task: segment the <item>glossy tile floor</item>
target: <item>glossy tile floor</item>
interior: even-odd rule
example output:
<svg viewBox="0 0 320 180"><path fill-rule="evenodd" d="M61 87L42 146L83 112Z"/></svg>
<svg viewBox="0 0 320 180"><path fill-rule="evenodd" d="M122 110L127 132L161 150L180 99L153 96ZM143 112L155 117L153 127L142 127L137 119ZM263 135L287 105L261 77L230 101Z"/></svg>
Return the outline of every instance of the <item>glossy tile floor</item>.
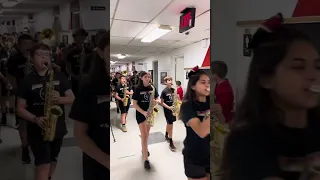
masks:
<svg viewBox="0 0 320 180"><path fill-rule="evenodd" d="M1 127L1 137L3 142L0 146L0 180L34 180L33 175L33 165L22 165L20 161L20 141L18 131L7 127ZM68 130L68 134L65 138L63 146L60 153L58 165L56 171L54 175L53 180L82 180L82 153L80 149L75 146L76 145L75 141L73 137L73 123L71 119L67 119ZM9 125L14 123L13 117L8 115L8 123ZM66 110L68 113L68 108Z"/></svg>
<svg viewBox="0 0 320 180"><path fill-rule="evenodd" d="M116 142L111 144L111 179L114 180L185 180L187 179L184 173L183 158L182 153L183 145L183 141L185 137L185 128L182 122L178 121L174 123L174 141L177 148L177 152L172 152L169 148L168 143L164 140L164 136L166 123L163 113L163 110L160 111L155 122L155 126L150 130L149 145L149 149L150 155L149 159L152 169L150 172L146 172L143 167L143 161L141 153L140 132L135 117L135 108L130 108L127 120L127 128L128 132L124 133L119 129L120 125L120 115L117 115L115 108L115 103L111 103L111 119ZM111 137L111 142L113 142L112 135Z"/></svg>

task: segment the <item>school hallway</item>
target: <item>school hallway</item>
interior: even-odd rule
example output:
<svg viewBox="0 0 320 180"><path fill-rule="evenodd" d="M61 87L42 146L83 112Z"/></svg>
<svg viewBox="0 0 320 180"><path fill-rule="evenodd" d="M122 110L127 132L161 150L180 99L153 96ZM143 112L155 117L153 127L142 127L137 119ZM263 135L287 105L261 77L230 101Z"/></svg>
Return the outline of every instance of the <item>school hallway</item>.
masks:
<svg viewBox="0 0 320 180"><path fill-rule="evenodd" d="M21 155L19 134L17 130L7 127L1 127L1 137L3 142L0 146L0 168L1 172L0 177L1 180L34 180L33 172L34 170L34 164L26 165L22 165L20 158ZM59 156L57 168L52 180L82 180L82 151L76 146L76 142L73 136L73 121L68 118L67 119L68 134L65 136L63 145ZM15 122L14 117L9 115L8 118L8 124L11 125ZM69 108L66 108L66 116L69 112ZM31 159L33 159L31 151L30 150Z"/></svg>
<svg viewBox="0 0 320 180"><path fill-rule="evenodd" d="M184 139L186 134L184 124L180 121L176 121L174 124L173 140L177 149L176 152L172 152L169 148L169 144L165 139L165 131L166 123L162 108L160 106L160 111L155 121L155 125L150 130L149 142L149 146L148 146L150 154L149 160L151 165L151 170L149 171L144 170L143 161L141 150L140 132L135 116L135 109L131 106L127 119L127 132L122 132L120 128L121 123L120 118L120 114L117 114L116 109L116 104L111 101L111 122L116 142L113 142L112 134L110 138L111 144L111 179L122 180L185 180L187 179L184 173L183 157L182 152Z"/></svg>

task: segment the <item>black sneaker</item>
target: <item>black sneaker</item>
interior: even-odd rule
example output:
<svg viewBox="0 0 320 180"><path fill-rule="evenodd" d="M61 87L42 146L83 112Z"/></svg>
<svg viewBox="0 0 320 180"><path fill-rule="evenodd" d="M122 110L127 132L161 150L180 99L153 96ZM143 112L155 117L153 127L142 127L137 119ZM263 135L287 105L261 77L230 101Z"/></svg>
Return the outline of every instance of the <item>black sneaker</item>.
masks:
<svg viewBox="0 0 320 180"><path fill-rule="evenodd" d="M23 164L30 164L31 162L31 160L28 147L22 147L22 159L21 160Z"/></svg>
<svg viewBox="0 0 320 180"><path fill-rule="evenodd" d="M147 159L144 163L144 167L146 170L150 170L151 168L150 163Z"/></svg>

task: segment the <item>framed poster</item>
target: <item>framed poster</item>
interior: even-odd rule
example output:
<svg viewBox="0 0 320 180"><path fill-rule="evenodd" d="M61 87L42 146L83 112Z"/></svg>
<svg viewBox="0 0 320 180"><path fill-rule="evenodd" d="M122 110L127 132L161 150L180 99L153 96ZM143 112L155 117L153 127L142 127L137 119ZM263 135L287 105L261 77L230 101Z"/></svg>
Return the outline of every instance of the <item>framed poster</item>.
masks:
<svg viewBox="0 0 320 180"><path fill-rule="evenodd" d="M155 82L153 80L153 70L148 70L149 75L150 73L151 82Z"/></svg>
<svg viewBox="0 0 320 180"><path fill-rule="evenodd" d="M160 76L161 84L164 85L165 85L165 80L164 80L166 76L167 78L167 72L160 72Z"/></svg>

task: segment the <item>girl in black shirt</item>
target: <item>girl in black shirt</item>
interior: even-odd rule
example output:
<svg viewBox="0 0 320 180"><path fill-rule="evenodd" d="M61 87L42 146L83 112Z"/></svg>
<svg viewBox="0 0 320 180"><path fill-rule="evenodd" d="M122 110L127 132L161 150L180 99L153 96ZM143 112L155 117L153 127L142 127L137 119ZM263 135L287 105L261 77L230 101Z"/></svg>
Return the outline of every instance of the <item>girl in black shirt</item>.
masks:
<svg viewBox="0 0 320 180"><path fill-rule="evenodd" d="M253 55L248 75L248 79L244 97L237 110L237 115L225 148L224 163L226 174L226 179L233 180L259 180L266 179L289 180L304 180L319 179L320 128L319 113L320 57L318 51L309 38L304 34L294 29L284 26L282 15L278 14L265 22L255 33L250 46L253 50Z"/></svg>
<svg viewBox="0 0 320 180"><path fill-rule="evenodd" d="M136 119L139 126L141 137L142 151L144 160L144 167L147 171L151 168L148 159L148 157L150 154L148 150L148 140L150 128L147 123L146 120L147 115L148 117L147 109L148 111L150 101L155 101L155 103L159 103L158 99L159 95L156 89L155 90L154 97L150 97L152 92L152 88L150 84L150 74L144 71L140 73L140 77L138 85L136 88L132 98L133 100L133 106L135 107L136 111Z"/></svg>
<svg viewBox="0 0 320 180"><path fill-rule="evenodd" d="M210 116L207 115L210 113L210 100L209 96L210 90L210 79L208 75L203 71L198 69L198 67L196 67L188 73L189 80L185 97L181 106L180 112L181 120L185 123L186 131L186 137L184 141L184 150L183 148L184 161L185 173L189 180L209 180L210 178Z"/></svg>
<svg viewBox="0 0 320 180"><path fill-rule="evenodd" d="M167 87L162 91L161 96L161 103L164 108L164 114L167 122L165 138L169 143L169 146L170 150L175 151L176 149L176 148L173 143L172 136L173 138L173 122L177 121L176 120L176 117L173 115L172 108L174 100L174 93L175 89L173 88L172 87L172 79L171 77L168 77L164 78Z"/></svg>
<svg viewBox="0 0 320 180"><path fill-rule="evenodd" d="M79 92L73 104L69 117L75 120L74 133L80 147L83 151L83 180L106 180L110 178L110 172L109 170L110 162L110 89L109 84L110 80L108 71L110 67L110 56L109 52L110 36L109 32L103 35L102 35L98 42L97 54L98 53L97 59L93 59L87 79L84 79L84 83Z"/></svg>

